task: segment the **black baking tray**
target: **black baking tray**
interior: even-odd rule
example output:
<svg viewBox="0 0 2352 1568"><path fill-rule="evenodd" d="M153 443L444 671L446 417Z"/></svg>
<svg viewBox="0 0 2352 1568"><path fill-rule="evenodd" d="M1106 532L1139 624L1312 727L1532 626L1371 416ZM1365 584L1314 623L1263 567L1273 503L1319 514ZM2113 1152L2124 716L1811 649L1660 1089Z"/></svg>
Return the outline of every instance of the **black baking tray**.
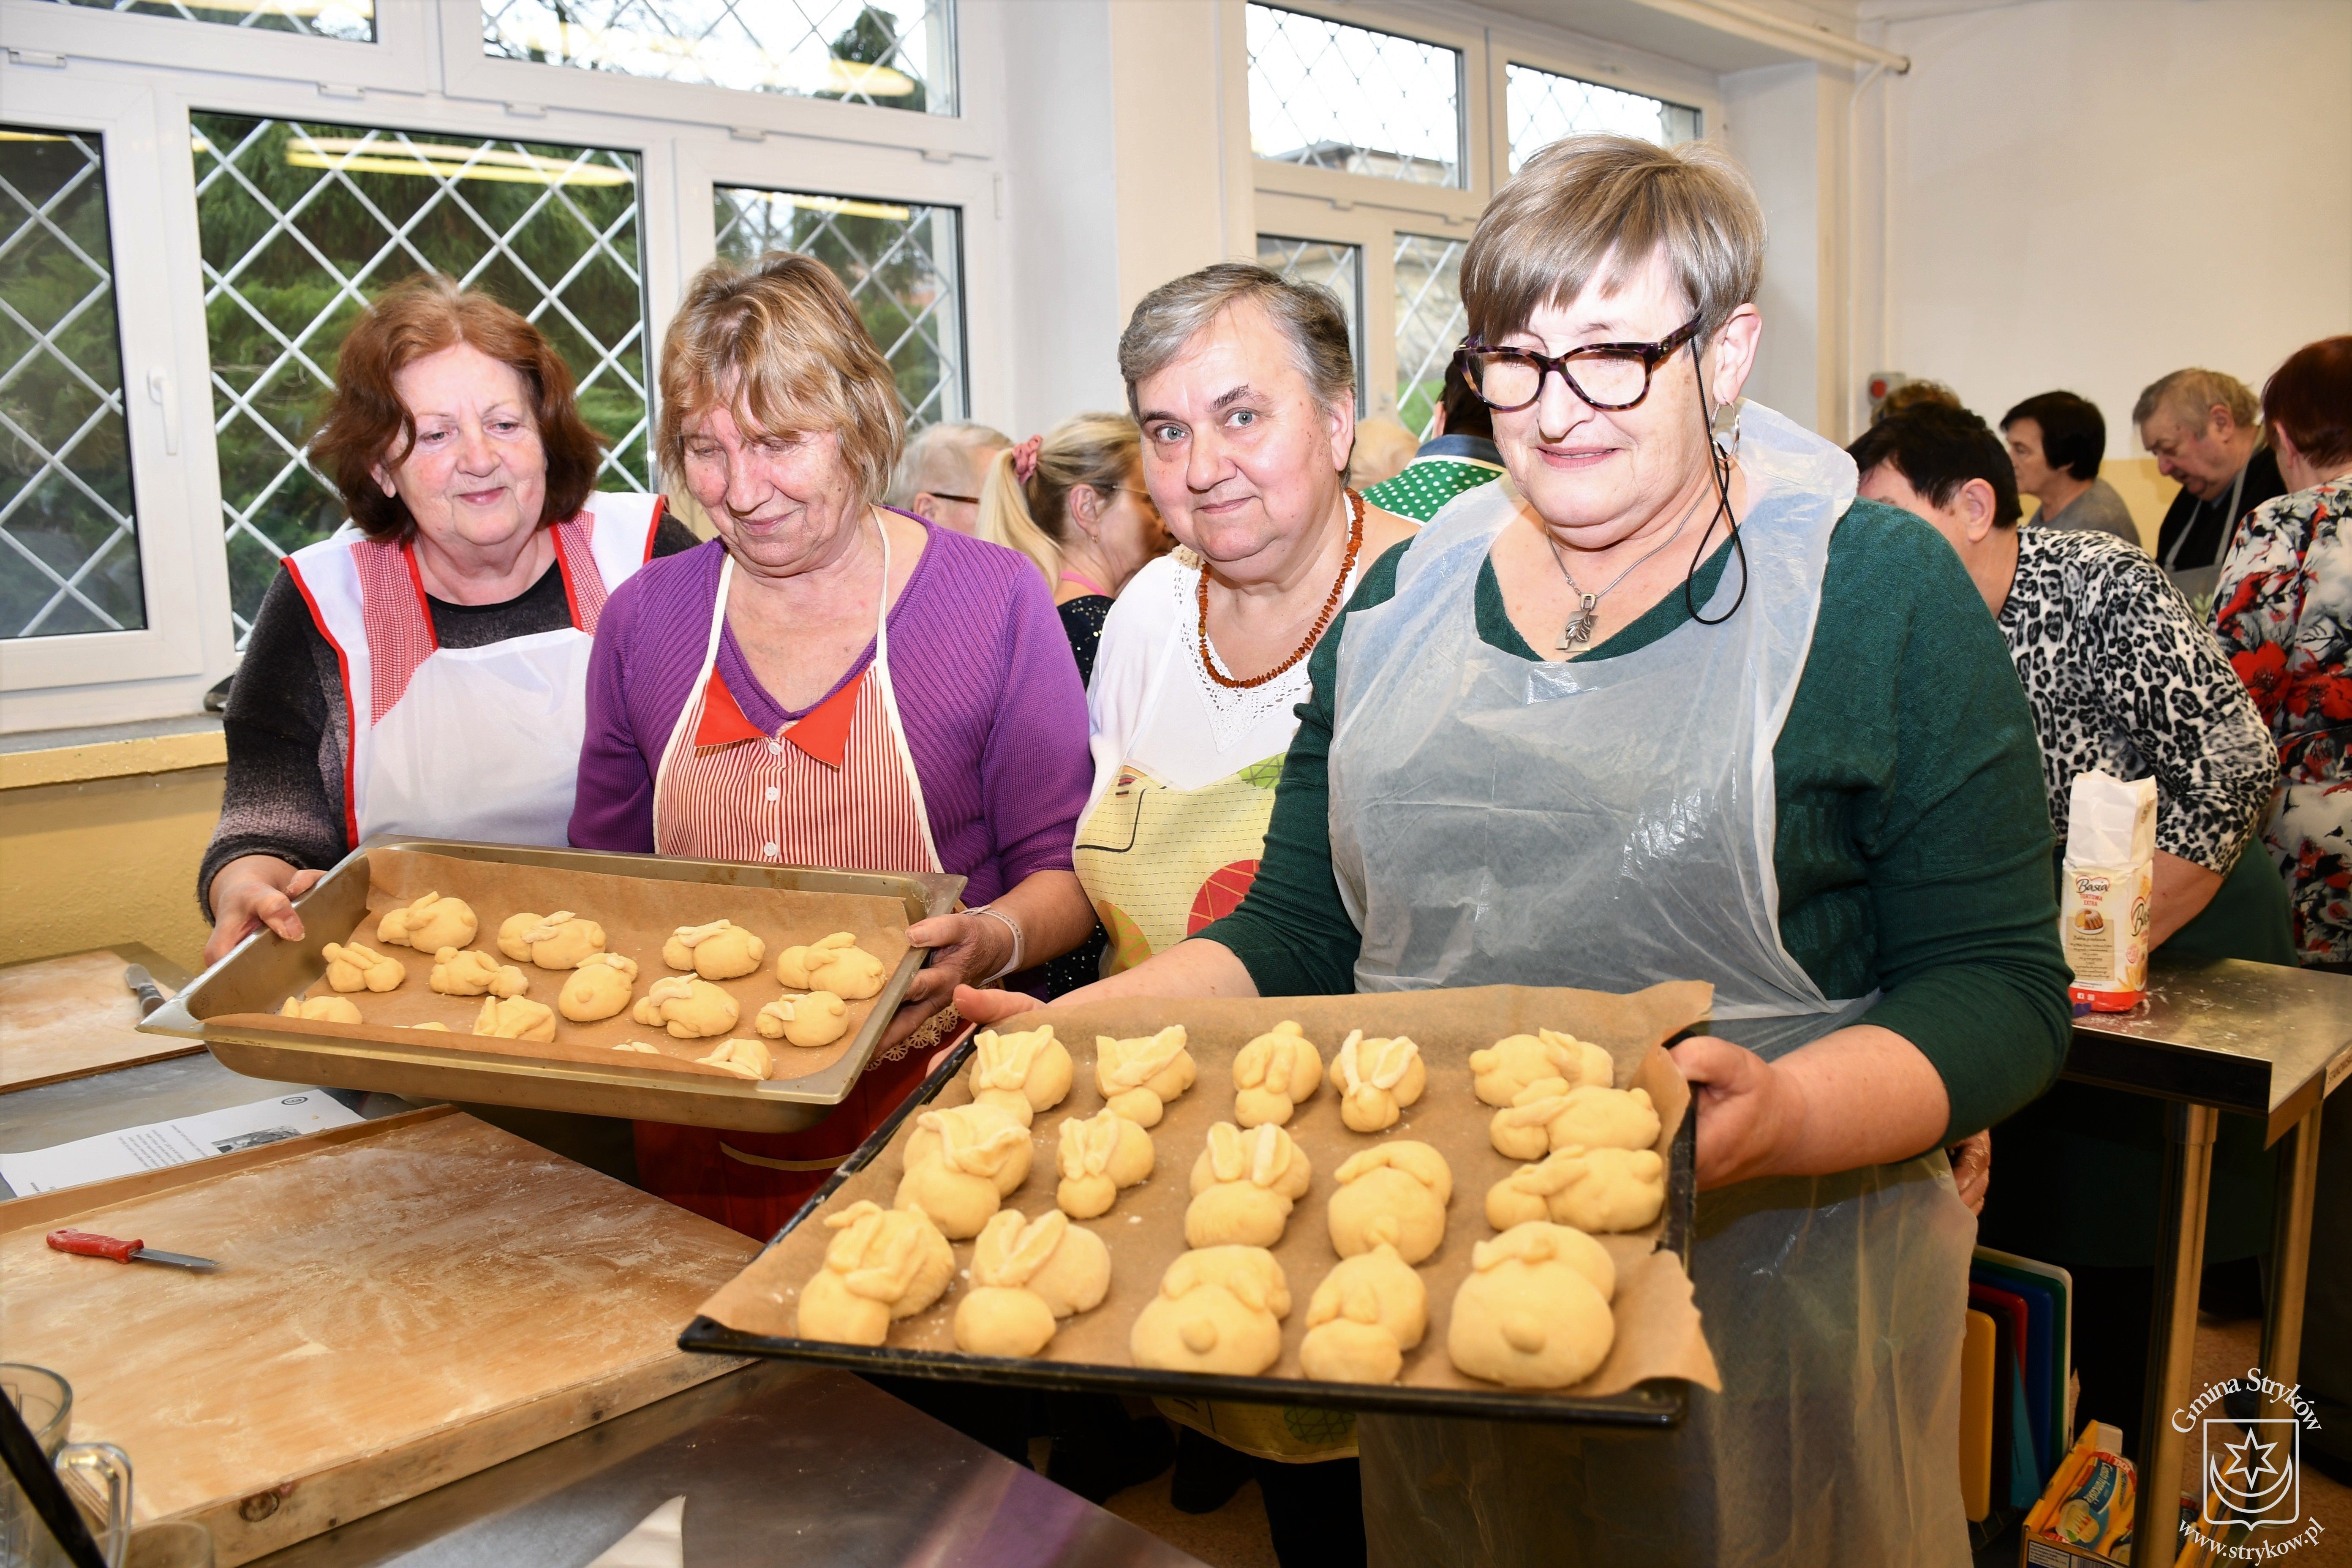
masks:
<svg viewBox="0 0 2352 1568"><path fill-rule="evenodd" d="M1682 1379L1653 1379L1612 1396L1581 1397L1544 1391L1442 1389L1325 1382L1292 1377L1213 1375L1139 1368L853 1345L739 1331L699 1314L677 1341L683 1351L805 1362L868 1373L1057 1391L1171 1396L1418 1415L1662 1429L1679 1427L1687 1412L1688 1386ZM882 1153L904 1119L917 1113L953 1080L975 1048L970 1036L931 1071L915 1093L845 1161L768 1244L772 1247L815 1215L845 1181ZM1695 1096L1670 1146L1665 1217L1658 1246L1675 1252L1689 1273L1696 1199L1695 1143L1698 1102Z"/></svg>

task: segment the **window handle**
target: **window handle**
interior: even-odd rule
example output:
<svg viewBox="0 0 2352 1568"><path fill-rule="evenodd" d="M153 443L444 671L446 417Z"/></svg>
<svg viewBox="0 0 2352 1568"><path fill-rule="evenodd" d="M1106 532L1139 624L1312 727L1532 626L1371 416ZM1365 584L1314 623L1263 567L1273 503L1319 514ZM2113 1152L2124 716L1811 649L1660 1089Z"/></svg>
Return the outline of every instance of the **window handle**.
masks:
<svg viewBox="0 0 2352 1568"><path fill-rule="evenodd" d="M150 399L161 407L164 448L167 456L177 456L180 448L180 430L179 415L169 374L163 369L151 369L147 377L147 389Z"/></svg>

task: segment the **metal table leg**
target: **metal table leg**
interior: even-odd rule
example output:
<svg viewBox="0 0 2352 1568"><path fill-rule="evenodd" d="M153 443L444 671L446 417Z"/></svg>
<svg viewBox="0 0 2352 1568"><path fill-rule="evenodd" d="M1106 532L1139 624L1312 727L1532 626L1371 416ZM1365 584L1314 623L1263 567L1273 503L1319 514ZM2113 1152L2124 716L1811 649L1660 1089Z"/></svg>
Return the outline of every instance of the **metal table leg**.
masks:
<svg viewBox="0 0 2352 1568"><path fill-rule="evenodd" d="M2137 1458L2138 1490L2134 1529L2135 1558L2163 1566L2173 1561L2178 1535L2178 1492L2185 1439L2173 1426L2170 1415L2189 1403L2207 1217L2211 1160L2219 1112L2211 1106L2175 1103L2168 1105L2165 1173L2141 1439Z"/></svg>
<svg viewBox="0 0 2352 1568"><path fill-rule="evenodd" d="M2323 1099L2317 1102L2287 1136L2288 1147L2283 1150L2276 1179L2272 1278L2263 1331L2262 1365L2264 1375L2282 1389L2292 1391L2297 1384L2313 1210L2316 1191ZM2265 1393L2262 1414L2268 1418L2289 1418L2293 1413L2283 1395Z"/></svg>

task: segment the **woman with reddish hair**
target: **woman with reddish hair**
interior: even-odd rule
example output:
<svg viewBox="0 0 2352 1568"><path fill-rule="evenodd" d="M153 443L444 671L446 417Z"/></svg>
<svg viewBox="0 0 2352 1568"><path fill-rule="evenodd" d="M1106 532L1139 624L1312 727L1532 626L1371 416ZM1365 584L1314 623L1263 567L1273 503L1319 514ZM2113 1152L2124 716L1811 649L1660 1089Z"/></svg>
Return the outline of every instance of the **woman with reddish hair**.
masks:
<svg viewBox="0 0 2352 1568"><path fill-rule="evenodd" d="M226 712L227 766L223 814L200 872L199 899L214 924L208 963L264 924L289 941L303 935L292 901L364 838L387 833L562 846L572 808L591 641L607 596L652 555L688 549L697 542L652 496L594 492L603 441L580 417L571 370L534 325L490 297L427 273L389 289L354 325L339 352L336 387L310 455L341 491L350 520L330 538L294 552L264 597Z"/></svg>
<svg viewBox="0 0 2352 1568"><path fill-rule="evenodd" d="M2305 965L2352 965L2352 335L2316 341L2289 356L2263 388L2263 421L2288 491L2249 514L2221 567L2214 601L2218 634L2280 745L2280 774L2263 834L2291 888L2296 948Z"/></svg>

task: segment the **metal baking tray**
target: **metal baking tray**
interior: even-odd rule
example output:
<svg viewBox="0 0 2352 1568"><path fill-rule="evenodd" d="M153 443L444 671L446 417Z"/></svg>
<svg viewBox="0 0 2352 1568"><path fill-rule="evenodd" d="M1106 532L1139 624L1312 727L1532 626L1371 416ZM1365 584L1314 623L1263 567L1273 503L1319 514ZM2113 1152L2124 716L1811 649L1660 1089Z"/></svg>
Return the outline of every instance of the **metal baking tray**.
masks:
<svg viewBox="0 0 2352 1568"><path fill-rule="evenodd" d="M256 1078L434 1100L502 1105L756 1132L790 1132L821 1122L855 1086L929 952L911 948L889 978L850 1050L831 1065L805 1077L755 1084L432 1045L430 1033L397 1045L283 1029L248 1030L208 1022L226 1015L274 1012L280 998L305 991L324 973L324 945L342 940L366 914L371 850L396 849L488 862L694 884L890 898L902 900L909 922L951 911L966 879L949 875L869 873L422 838L378 837L348 855L295 905L304 917L304 940L290 943L262 927L140 1026L142 1031L201 1041L227 1068Z"/></svg>
<svg viewBox="0 0 2352 1568"><path fill-rule="evenodd" d="M1612 1396L1586 1397L1504 1388L1461 1390L1314 1381L1297 1377L1236 1376L1171 1372L1123 1365L1086 1364L846 1344L744 1333L699 1314L677 1339L681 1350L814 1363L863 1373L1072 1392L1171 1395L1265 1405L1312 1406L1408 1415L1664 1429L1680 1426L1687 1412L1687 1384L1681 1379L1653 1379ZM919 1111L954 1079L976 1047L969 1037L936 1067L918 1090L840 1166L771 1241L771 1247L816 1215L845 1181L882 1153L905 1119ZM1695 1145L1698 1104L1694 1099L1670 1146L1666 1213L1658 1247L1675 1252L1689 1272L1696 1199Z"/></svg>

